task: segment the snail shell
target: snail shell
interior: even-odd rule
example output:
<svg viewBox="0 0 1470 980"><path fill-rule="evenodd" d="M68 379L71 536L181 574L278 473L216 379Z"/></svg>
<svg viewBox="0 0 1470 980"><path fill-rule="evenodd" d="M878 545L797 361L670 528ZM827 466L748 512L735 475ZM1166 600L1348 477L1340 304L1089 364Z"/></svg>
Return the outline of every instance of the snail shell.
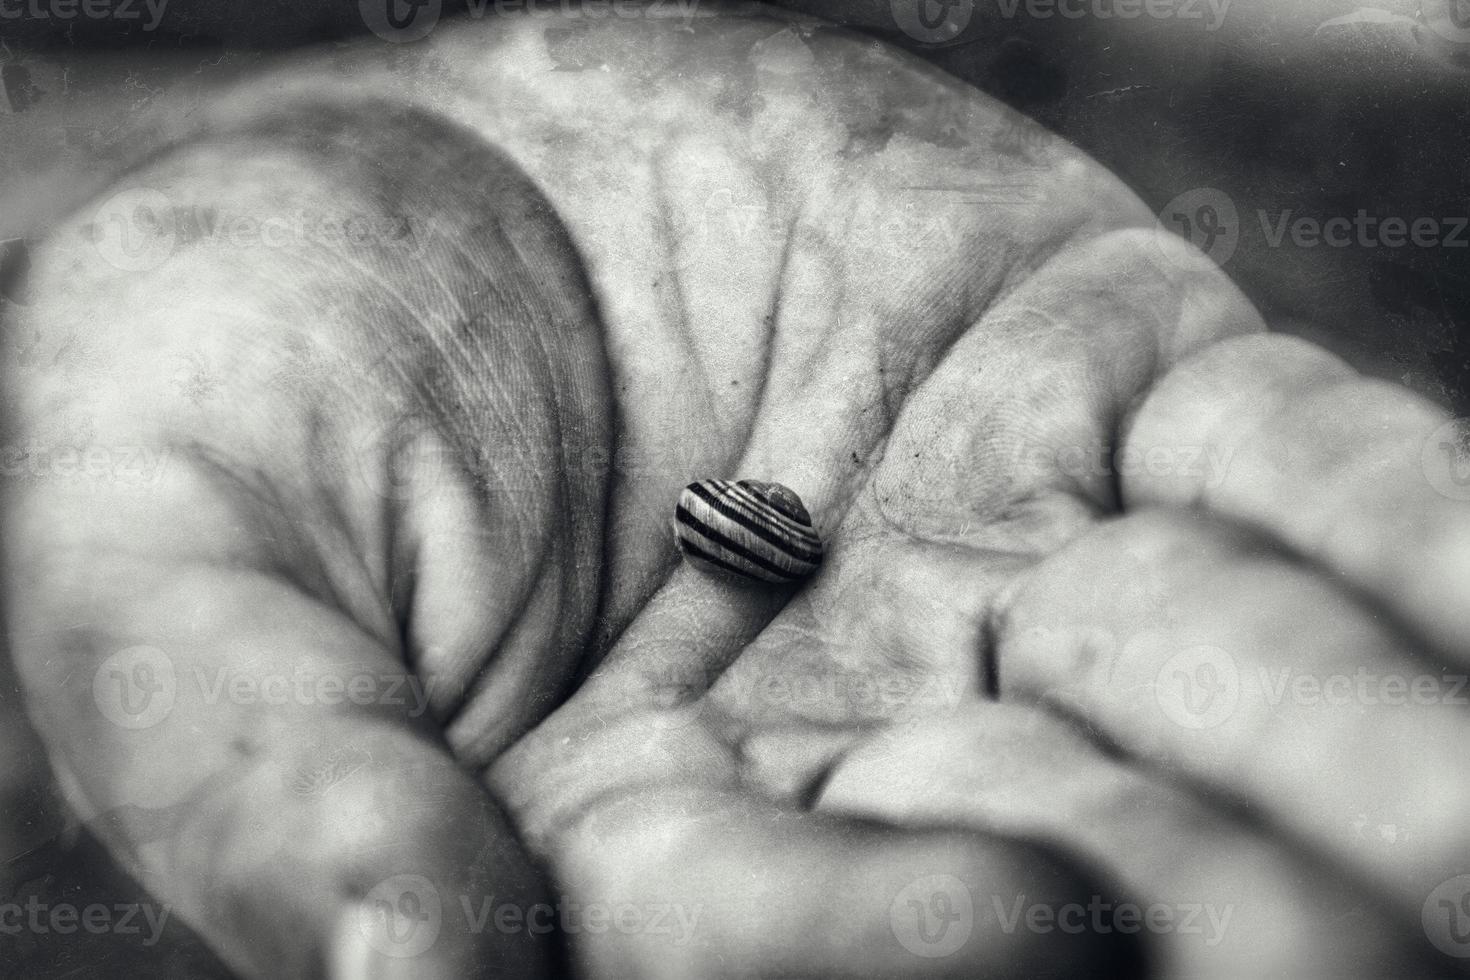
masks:
<svg viewBox="0 0 1470 980"><path fill-rule="evenodd" d="M798 494L779 484L750 481L705 480L689 485L682 493L676 510L675 531L678 546L685 556L704 567L742 578L782 584L803 580L815 572L822 559L823 545Z"/></svg>

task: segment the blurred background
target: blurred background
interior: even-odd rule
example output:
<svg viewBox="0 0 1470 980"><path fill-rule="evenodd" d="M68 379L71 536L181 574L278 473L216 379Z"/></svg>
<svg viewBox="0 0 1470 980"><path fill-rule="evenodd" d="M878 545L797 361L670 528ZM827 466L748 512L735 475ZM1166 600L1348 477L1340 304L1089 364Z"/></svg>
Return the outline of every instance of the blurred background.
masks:
<svg viewBox="0 0 1470 980"><path fill-rule="evenodd" d="M1128 182L1170 229L1195 241L1241 285L1277 329L1310 336L1370 374L1404 383L1462 415L1470 415L1470 164L1462 140L1470 130L1470 0L955 0L777 0L777 5L833 20L900 46L1030 115L1082 147ZM502 0L0 0L0 304L24 304L27 249L55 217L101 190L118 167L219 87L307 44L335 44L381 30L386 10L412 18L490 17ZM5 659L0 654L0 902L138 902L139 892L61 808ZM151 942L147 925L134 937L0 932L0 977L227 976L185 928L169 922L162 942ZM552 9L574 0L531 0Z"/></svg>

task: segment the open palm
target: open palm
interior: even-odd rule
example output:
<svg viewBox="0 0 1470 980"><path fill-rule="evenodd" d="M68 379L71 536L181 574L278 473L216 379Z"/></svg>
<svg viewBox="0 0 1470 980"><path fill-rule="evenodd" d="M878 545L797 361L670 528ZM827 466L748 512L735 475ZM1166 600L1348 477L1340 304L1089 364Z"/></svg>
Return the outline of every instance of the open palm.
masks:
<svg viewBox="0 0 1470 980"><path fill-rule="evenodd" d="M6 584L15 658L64 785L114 850L243 972L523 973L566 952L589 975L1069 975L1142 956L1187 975L1420 970L1417 919L1463 859L1465 712L1449 698L1347 704L1281 695L1275 676L1441 676L1470 630L1457 571L1469 528L1437 411L1300 343L1272 338L1232 284L1094 164L972 90L879 46L819 25L733 9L661 18L519 17L445 27L413 47L358 46L304 57L219 98L35 256L35 303L8 331L9 426L45 461L7 487ZM825 567L799 592L740 586L679 564L668 527L679 488L706 476L780 481L800 492L829 546ZM55 462L78 446L158 461L143 479ZM1129 931L1114 915L1124 901L1173 918Z"/></svg>

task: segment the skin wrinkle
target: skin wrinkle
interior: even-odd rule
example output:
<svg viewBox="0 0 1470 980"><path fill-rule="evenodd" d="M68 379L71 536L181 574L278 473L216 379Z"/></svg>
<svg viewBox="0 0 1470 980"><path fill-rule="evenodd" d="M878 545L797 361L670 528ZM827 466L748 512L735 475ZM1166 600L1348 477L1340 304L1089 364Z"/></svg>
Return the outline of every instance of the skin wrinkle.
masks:
<svg viewBox="0 0 1470 980"><path fill-rule="evenodd" d="M777 267L765 322L767 326L759 360L755 367L756 389L751 402L753 406L741 447L736 458L744 458L750 452L759 420L764 414L775 355L776 338L781 320L782 300L794 251L793 242L797 228L801 226L805 215L804 206L799 206L788 225Z"/></svg>
<svg viewBox="0 0 1470 980"><path fill-rule="evenodd" d="M509 636L527 612L530 600L544 580L546 568L554 548L549 536L543 536L519 557L531 560L525 568L520 587L513 598L503 597L503 604L514 611L509 619L504 622L500 631L501 640ZM483 650L466 652L473 656L480 653L484 662L471 663L472 673L468 679L460 679L456 686L469 692L479 679L497 661L498 645L492 645ZM489 502L469 490L464 490L465 495L472 497L472 505L483 517ZM473 484L473 475L461 470L454 475L462 489ZM467 702L461 702L450 716L450 720L467 706ZM525 515L511 515L517 519Z"/></svg>
<svg viewBox="0 0 1470 980"><path fill-rule="evenodd" d="M264 472L254 468L254 479L248 478L216 452L195 444L192 455L195 468L207 482L246 494L253 503L259 532L251 536L252 541L272 543L270 559L249 561L245 567L268 574L292 586L305 598L346 611L353 606L336 587L318 552L293 536L273 533L267 529L266 516L286 513L281 492L270 484ZM289 555L281 548L296 546ZM359 625L371 631L373 627L359 621Z"/></svg>
<svg viewBox="0 0 1470 980"><path fill-rule="evenodd" d="M369 583L377 589L381 604L378 608L389 611L389 618L396 611L392 599L390 582L392 546L391 538L382 554L383 560L380 573L375 575L366 549L353 547L352 533L353 521L342 500L324 487L318 487L317 499L323 509L331 518L330 524L340 531L334 540L339 547L333 550L338 554L346 554L348 562L354 565L361 581ZM307 429L308 444L316 450L316 458L329 458L330 442L323 436L328 427L317 410L313 409ZM370 626L362 621L371 618L369 610L364 609L358 617L359 625L391 646L393 639L385 635L376 622ZM344 605L348 594L357 594L355 590L339 590L336 600L340 607ZM386 523L390 537L393 532L393 521Z"/></svg>
<svg viewBox="0 0 1470 980"><path fill-rule="evenodd" d="M551 375L549 368L552 362L551 352L547 350L539 331L531 331L532 337L541 355L539 363L547 377L547 382L537 386L537 390L551 393L552 399L556 404L551 413L556 443L562 455L562 474L570 473L581 461L571 459L563 419L564 394ZM538 562L529 578L535 582L526 594L533 594L539 591L548 569L547 550L542 548ZM564 512L565 482L564 476L557 484L557 496L551 507L553 512ZM575 567L563 570L561 587L563 591L575 591ZM516 240L507 238L501 230L501 237L506 240L525 268L529 268L533 265L526 257ZM505 636L513 636L520 626L527 611L527 606L507 629ZM483 667L471 686L477 689L487 676ZM592 598L594 609L601 607L603 600L600 592ZM487 658L487 665L497 659L493 650ZM613 482L608 479L604 500ZM604 527L603 538L605 543L608 532ZM610 372L604 361L605 377ZM597 586L601 588L601 575Z"/></svg>
<svg viewBox="0 0 1470 980"><path fill-rule="evenodd" d="M407 365L390 356L382 359L381 363L387 363L392 373L414 393L419 406L430 406L437 401L438 390L416 381ZM386 496L381 503L381 525L388 540L385 544L385 555L394 555L395 530L403 517L399 503ZM407 443L425 437L420 429L407 434L407 442L397 442L389 447L384 462L390 476L395 465L395 456L406 448ZM392 604L400 626L397 638L398 645L407 633L409 610L412 605L412 588L409 593L400 598L407 604L399 608ZM416 659L408 648L403 648L404 661L412 664ZM392 588L382 588L381 596L387 599L392 599ZM341 515L346 513L339 500L335 508ZM445 416L441 406L433 413L438 417ZM394 563L385 563L389 567L399 567ZM344 601L339 596L337 602Z"/></svg>
<svg viewBox="0 0 1470 980"><path fill-rule="evenodd" d="M562 479L557 481L558 495L551 508L555 512L562 512L562 499L566 473L571 471L573 460L569 459L564 419L565 394L557 383L550 366L554 363L552 353L547 349L540 330L530 330L532 340L540 354L540 359L534 363L541 369L538 373L538 384L532 389L544 393L549 391L553 405L550 415L553 428L555 444L562 454ZM524 268L531 268L532 264L526 258L517 241L509 238L501 230L500 237L506 241ZM542 573L538 567L537 578Z"/></svg>
<svg viewBox="0 0 1470 980"><path fill-rule="evenodd" d="M513 605L517 612L504 626L498 642L484 651L473 672L463 686L466 695L449 710L442 720L446 730L452 729L464 713L473 709L476 697L484 692L487 684L497 675L497 668L504 667L502 654L507 642L519 633L532 609L531 598L539 593L554 564L548 559L552 547L537 548L537 557L530 573L525 576L525 585ZM477 768L483 768L487 763L480 761Z"/></svg>
<svg viewBox="0 0 1470 980"><path fill-rule="evenodd" d="M674 241L670 217L670 195L665 174L668 147L661 147L654 152L649 165L649 174L656 211L660 219L654 223L660 234L662 251L674 266L656 279L655 283L670 282L673 290L658 292L660 298L668 297L669 321L680 335L687 355L687 362L695 366L699 373L700 389L705 396L705 405L708 419L717 420L723 414L703 356L695 341L695 334L690 324L688 299L685 293L682 273L675 262L679 245Z"/></svg>
<svg viewBox="0 0 1470 980"><path fill-rule="evenodd" d="M483 706L477 708L476 701L486 693L490 684L501 677L506 665L504 655L505 646L522 632L533 609L532 599L545 587L556 565L560 565L559 590L564 594L573 590L577 568L563 553L569 545L561 536L553 534L533 544L526 555L532 559L521 577L522 587L514 598L503 597L503 602L515 612L502 626L499 642L481 651L469 651L476 657L469 676L456 680L456 687L465 693L447 711L442 720L447 730L457 729L467 713L484 714ZM552 404L550 411L554 436L551 443L560 448L562 474L569 472L571 466L561 419L561 392L548 371L551 355L542 342L538 330L531 333L539 355L532 363L544 377L539 383L526 382L521 390L535 393ZM563 475L552 482L553 497L546 508L553 513L565 513L565 479ZM529 462L537 457L528 438L524 444L517 438L517 457ZM502 406L507 400L501 396L503 387L490 392L489 405ZM481 769L488 761L477 754L474 758L465 758L466 763ZM474 501L477 509L488 509L492 502L477 493ZM469 752L469 744L456 735L453 741L459 753ZM514 514L515 519L527 518L526 524L532 523L530 514ZM511 425L512 432L523 432L522 427ZM502 422L510 423L513 419L503 416Z"/></svg>

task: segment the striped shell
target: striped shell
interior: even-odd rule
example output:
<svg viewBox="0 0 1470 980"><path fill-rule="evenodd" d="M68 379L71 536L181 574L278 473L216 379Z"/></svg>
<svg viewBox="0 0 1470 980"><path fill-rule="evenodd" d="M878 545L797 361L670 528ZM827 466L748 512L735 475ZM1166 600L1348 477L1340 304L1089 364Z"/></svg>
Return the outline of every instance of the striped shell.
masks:
<svg viewBox="0 0 1470 980"><path fill-rule="evenodd" d="M791 583L810 577L821 562L823 546L798 495L780 484L746 481L707 480L689 485L682 493L676 510L675 529L677 544L684 555L705 568L747 579L776 583Z"/></svg>

